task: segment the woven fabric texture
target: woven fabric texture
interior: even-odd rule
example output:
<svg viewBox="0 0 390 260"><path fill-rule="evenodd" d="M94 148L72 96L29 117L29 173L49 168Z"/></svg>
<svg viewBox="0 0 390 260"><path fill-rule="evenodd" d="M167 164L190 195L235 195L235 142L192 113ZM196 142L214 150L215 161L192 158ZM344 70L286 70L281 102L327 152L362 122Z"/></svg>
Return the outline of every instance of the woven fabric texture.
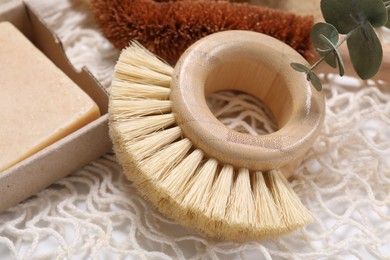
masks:
<svg viewBox="0 0 390 260"><path fill-rule="evenodd" d="M107 154L22 203L0 214L0 259L307 259L390 259L390 86L382 82L365 81L328 75L324 78L327 101L325 124L320 136L308 153L301 167L297 169L291 185L315 218L314 222L288 235L267 240L242 243L224 242L206 239L194 230L185 228L162 216L138 194L132 183L125 179L113 154ZM94 24L86 1L68 0L48 1L28 0L60 38L72 63L78 68L86 65L105 87L109 88L111 75L118 53L101 35ZM214 95L208 100L215 114L230 127L253 134L261 134L265 131L271 131L276 127L264 121L265 112L252 98L242 94L223 93ZM390 35L390 31L380 31L383 41Z"/></svg>

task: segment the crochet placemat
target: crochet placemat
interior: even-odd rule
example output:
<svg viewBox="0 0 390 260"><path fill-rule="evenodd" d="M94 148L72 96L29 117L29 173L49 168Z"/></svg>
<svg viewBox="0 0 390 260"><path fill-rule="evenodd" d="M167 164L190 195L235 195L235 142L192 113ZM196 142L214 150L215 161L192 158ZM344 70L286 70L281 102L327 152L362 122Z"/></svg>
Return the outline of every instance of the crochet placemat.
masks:
<svg viewBox="0 0 390 260"><path fill-rule="evenodd" d="M366 81L329 75L325 77L325 91L327 98L326 118L324 127L318 139L307 155L303 164L296 172L291 186L314 215L316 221L286 236L266 240L243 243L234 243L209 240L190 229L185 228L165 218L152 208L151 204L142 199L131 183L124 178L113 154L108 154L41 192L32 198L0 214L0 259L33 259L307 259L390 259L390 86L382 82ZM105 87L109 88L111 76L118 53L102 36L95 26L86 1L68 0L49 1L27 0L42 16L46 22L59 36L72 63L78 68L86 65ZM260 129L269 127L272 131L272 125L262 123L261 108L255 105L256 101L246 95L226 93L211 96L209 104L224 123L238 130L261 135ZM382 40L386 41L390 34L389 30L380 32Z"/></svg>

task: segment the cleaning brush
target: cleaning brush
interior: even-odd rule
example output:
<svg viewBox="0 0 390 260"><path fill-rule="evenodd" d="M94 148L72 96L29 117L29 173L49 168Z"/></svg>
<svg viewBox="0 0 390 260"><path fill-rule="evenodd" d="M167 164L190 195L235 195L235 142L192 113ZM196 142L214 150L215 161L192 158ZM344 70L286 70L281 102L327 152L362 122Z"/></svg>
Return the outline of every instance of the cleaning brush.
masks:
<svg viewBox="0 0 390 260"><path fill-rule="evenodd" d="M310 54L310 31L314 19L310 16L302 17L289 13L251 5L244 3L232 3L220 1L166 1L140 0L90 0L91 9L94 15L96 22L108 39L112 42L114 46L121 50L127 46L131 40L136 40L152 52L172 64L176 62L179 57L191 44L205 36L216 32L228 30L251 30L272 36L290 45L300 53L306 56Z"/></svg>
<svg viewBox="0 0 390 260"><path fill-rule="evenodd" d="M291 69L290 62L304 62L303 57L283 42L263 34L247 31L225 31L206 36L187 49L173 68L136 42L123 50L116 65L111 88L109 107L109 118L110 132L118 162L123 166L126 177L134 183L142 195L153 203L163 214L189 227L195 228L210 237L236 241L251 239L260 239L289 232L308 223L312 218L286 180L292 173L286 170L296 167L314 141L323 122L324 108L324 96L319 92L311 92L311 86L304 75ZM206 96L221 90L237 90L245 92L265 102L277 120L279 130L268 135L254 136L229 129L216 119L208 108L205 100Z"/></svg>

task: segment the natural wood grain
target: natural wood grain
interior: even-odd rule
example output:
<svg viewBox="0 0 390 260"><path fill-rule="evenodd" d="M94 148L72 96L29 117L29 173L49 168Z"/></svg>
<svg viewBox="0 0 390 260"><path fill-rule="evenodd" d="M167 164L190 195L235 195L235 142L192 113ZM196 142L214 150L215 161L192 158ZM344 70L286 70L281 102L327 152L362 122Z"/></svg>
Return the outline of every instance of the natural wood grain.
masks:
<svg viewBox="0 0 390 260"><path fill-rule="evenodd" d="M280 168L301 158L316 138L322 124L324 116L324 98L322 94L314 90L307 81L303 73L298 73L289 66L291 62L306 62L303 58L291 48L285 44L268 36L248 31L228 31L230 32L217 33L200 40L186 51L176 65L172 79L171 90L172 110L178 123L185 135L193 142L194 146L203 150L205 154L223 163L252 170L266 170ZM250 94L266 103L276 117L280 129L274 133L260 136L253 136L228 129L211 113L204 98L214 92L222 90L239 90Z"/></svg>

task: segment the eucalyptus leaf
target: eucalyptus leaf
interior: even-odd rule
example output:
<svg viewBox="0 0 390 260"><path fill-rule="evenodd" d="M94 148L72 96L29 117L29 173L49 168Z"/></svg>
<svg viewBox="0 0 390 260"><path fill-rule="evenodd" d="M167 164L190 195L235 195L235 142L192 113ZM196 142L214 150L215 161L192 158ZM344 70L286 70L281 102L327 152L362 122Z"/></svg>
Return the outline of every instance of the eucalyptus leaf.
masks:
<svg viewBox="0 0 390 260"><path fill-rule="evenodd" d="M334 68L337 67L335 54L333 54L334 47L337 43L339 39L339 34L337 30L333 25L326 23L317 23L312 27L311 34L311 40L313 45L317 51L322 57L326 55L325 60L328 64Z"/></svg>
<svg viewBox="0 0 390 260"><path fill-rule="evenodd" d="M299 72L308 72L311 70L304 65L299 63L291 63L290 66L295 70Z"/></svg>
<svg viewBox="0 0 390 260"><path fill-rule="evenodd" d="M324 45L328 46L329 51L327 53L319 54L322 56L326 56L325 59L325 60L331 67L336 68L337 66L336 58L337 60L336 52L338 52L337 48L331 41L331 40L326 37L322 34L320 36L319 34L319 39Z"/></svg>
<svg viewBox="0 0 390 260"><path fill-rule="evenodd" d="M322 85L320 80L316 74L312 71L310 71L307 75L308 81L309 79L315 89L318 91L321 91L322 89Z"/></svg>
<svg viewBox="0 0 390 260"><path fill-rule="evenodd" d="M337 58L334 52L332 52L328 54L325 58L325 62L333 68L337 68Z"/></svg>
<svg viewBox="0 0 390 260"><path fill-rule="evenodd" d="M327 38L323 35L320 35L320 38L332 49L332 53L329 53L326 58L325 56L325 61L333 67L336 68L336 59L339 69L339 75L342 76L344 75L345 68L344 67L344 63L341 55L339 51L335 45ZM329 61L333 63L334 63L334 65L329 63ZM327 59L330 58L332 59Z"/></svg>
<svg viewBox="0 0 390 260"><path fill-rule="evenodd" d="M337 60L339 71L339 75L342 76L343 76L345 72L345 68L343 60L341 55L337 49L335 54L337 58Z"/></svg>
<svg viewBox="0 0 390 260"><path fill-rule="evenodd" d="M323 35L330 40L333 44L337 44L337 43L339 39L339 34L337 30L332 24L327 23L323 23L319 22L321 23L317 23L312 27L311 32L311 40L313 44L313 46L320 48L325 48L328 46L319 38L321 34L322 35Z"/></svg>
<svg viewBox="0 0 390 260"><path fill-rule="evenodd" d="M321 10L324 18L326 22L331 24L335 26L340 33L345 34L357 27L357 24L354 19L350 16L351 10L352 0L321 0Z"/></svg>
<svg viewBox="0 0 390 260"><path fill-rule="evenodd" d="M298 63L291 63L290 66L295 70L299 72L303 72L306 73L307 79L307 80L311 82L314 87L317 91L321 91L322 89L322 85L320 80L316 74L309 68L302 64Z"/></svg>
<svg viewBox="0 0 390 260"><path fill-rule="evenodd" d="M374 76L378 71L380 67L382 60L383 56L383 52L381 44L372 26L368 21L366 23L358 27L350 36L347 40L347 44L349 51L351 60L354 68L360 78L364 79L368 79Z"/></svg>
<svg viewBox="0 0 390 260"><path fill-rule="evenodd" d="M382 0L321 0L321 10L324 18L326 22L331 24L335 26L338 31L342 34L346 34L354 29L359 25L366 23L368 21L375 27L379 27L384 25L387 20L387 11L385 6Z"/></svg>
<svg viewBox="0 0 390 260"><path fill-rule="evenodd" d="M358 16L362 15L359 13L363 11L363 16L370 22L373 27L379 27L385 25L387 21L387 10L382 0L351 0L355 3L357 4L354 7L354 13L352 13L357 15ZM366 20L361 20L361 22L366 22Z"/></svg>

